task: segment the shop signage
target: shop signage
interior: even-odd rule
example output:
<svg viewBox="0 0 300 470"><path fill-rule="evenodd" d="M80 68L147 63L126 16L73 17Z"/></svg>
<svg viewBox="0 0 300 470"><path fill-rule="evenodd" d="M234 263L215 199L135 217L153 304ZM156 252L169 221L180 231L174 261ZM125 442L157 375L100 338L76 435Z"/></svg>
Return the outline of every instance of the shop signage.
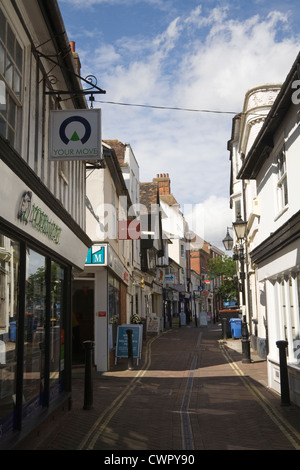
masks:
<svg viewBox="0 0 300 470"><path fill-rule="evenodd" d="M117 363L117 358L128 357L128 337L127 330L132 330L132 347L133 357L137 359L137 365L140 358L141 358L142 348L143 325L139 324L125 324L118 326L117 333L116 350L115 363Z"/></svg>
<svg viewBox="0 0 300 470"><path fill-rule="evenodd" d="M60 110L50 111L49 147L49 160L55 161L62 160L99 160L101 157L101 109L91 109L89 110L74 110L70 111Z"/></svg>
<svg viewBox="0 0 300 470"><path fill-rule="evenodd" d="M98 317L106 317L106 311L99 311L97 314Z"/></svg>
<svg viewBox="0 0 300 470"><path fill-rule="evenodd" d="M129 274L122 262L112 248L112 247L109 246L108 253L108 257L107 264L113 271L125 284L129 284Z"/></svg>
<svg viewBox="0 0 300 470"><path fill-rule="evenodd" d="M159 333L159 318L155 316L151 316L147 318L147 332L151 333L152 332Z"/></svg>
<svg viewBox="0 0 300 470"><path fill-rule="evenodd" d="M18 220L25 225L30 224L34 229L43 234L56 244L59 244L62 230L41 208L34 203L32 203L32 191L25 191L22 195L19 205L19 209L17 215Z"/></svg>
<svg viewBox="0 0 300 470"><path fill-rule="evenodd" d="M107 265L106 254L106 245L93 245L88 251L87 257L85 263L87 265L100 265L105 266Z"/></svg>

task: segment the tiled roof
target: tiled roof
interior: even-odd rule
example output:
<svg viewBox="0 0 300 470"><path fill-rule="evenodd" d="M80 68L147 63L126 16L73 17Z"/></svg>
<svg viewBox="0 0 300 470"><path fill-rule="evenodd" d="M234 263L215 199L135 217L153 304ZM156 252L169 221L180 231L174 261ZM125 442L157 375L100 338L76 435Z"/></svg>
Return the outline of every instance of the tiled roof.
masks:
<svg viewBox="0 0 300 470"><path fill-rule="evenodd" d="M103 142L110 146L110 147L114 149L115 152L119 162L120 166L124 166L125 165L124 160L125 155L126 145L124 144L118 140L103 140Z"/></svg>
<svg viewBox="0 0 300 470"><path fill-rule="evenodd" d="M151 209L151 205L154 205L159 203L158 192L158 187L157 183L149 182L151 183L140 183L140 203L146 207L148 211L149 210Z"/></svg>

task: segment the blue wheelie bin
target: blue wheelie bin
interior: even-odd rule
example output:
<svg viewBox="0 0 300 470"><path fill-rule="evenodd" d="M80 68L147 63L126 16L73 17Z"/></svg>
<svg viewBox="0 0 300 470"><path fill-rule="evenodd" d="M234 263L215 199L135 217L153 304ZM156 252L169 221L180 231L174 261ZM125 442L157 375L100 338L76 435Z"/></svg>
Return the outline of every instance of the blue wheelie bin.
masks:
<svg viewBox="0 0 300 470"><path fill-rule="evenodd" d="M17 322L13 321L11 322L10 323L10 341L12 342L16 342L16 323Z"/></svg>
<svg viewBox="0 0 300 470"><path fill-rule="evenodd" d="M231 335L233 339L240 339L242 335L241 332L242 320L238 318L232 318L229 320L231 327Z"/></svg>

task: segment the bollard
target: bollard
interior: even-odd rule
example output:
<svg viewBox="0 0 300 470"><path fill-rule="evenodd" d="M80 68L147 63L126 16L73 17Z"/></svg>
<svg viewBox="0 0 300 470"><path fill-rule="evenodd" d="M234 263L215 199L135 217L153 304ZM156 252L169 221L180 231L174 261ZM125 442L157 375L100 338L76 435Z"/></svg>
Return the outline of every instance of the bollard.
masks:
<svg viewBox="0 0 300 470"><path fill-rule="evenodd" d="M227 338L227 319L228 318L224 317L222 319L222 336L225 341Z"/></svg>
<svg viewBox="0 0 300 470"><path fill-rule="evenodd" d="M250 350L250 342L247 324L246 319L246 315L243 316L242 329L242 363L251 363Z"/></svg>
<svg viewBox="0 0 300 470"><path fill-rule="evenodd" d="M288 376L287 364L286 357L286 349L288 345L288 341L280 340L282 341L277 341L276 344L279 349L280 372L280 376L281 398L281 405L286 406L290 405L289 385Z"/></svg>
<svg viewBox="0 0 300 470"><path fill-rule="evenodd" d="M131 329L127 329L126 331L128 338L128 369L131 370L133 369L133 353L132 338L133 330Z"/></svg>
<svg viewBox="0 0 300 470"><path fill-rule="evenodd" d="M84 404L83 409L88 410L92 409L93 405L93 397L92 374L93 353L94 345L93 341L84 341L85 353L85 377L84 400Z"/></svg>

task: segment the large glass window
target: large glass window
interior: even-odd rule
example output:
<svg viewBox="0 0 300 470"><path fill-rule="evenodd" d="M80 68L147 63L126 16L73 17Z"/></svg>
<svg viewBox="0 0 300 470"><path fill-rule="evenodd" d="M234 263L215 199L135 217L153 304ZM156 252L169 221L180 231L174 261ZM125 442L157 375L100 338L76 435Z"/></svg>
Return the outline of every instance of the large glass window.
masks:
<svg viewBox="0 0 300 470"><path fill-rule="evenodd" d="M18 321L19 265L20 261L20 249L18 243L0 233L0 439L13 430L14 414L16 399L16 374L17 350L16 346Z"/></svg>
<svg viewBox="0 0 300 470"><path fill-rule="evenodd" d="M46 281L45 277L46 261L45 257L31 249L27 249L27 256L26 283L25 311L24 336L24 359L23 382L23 390L24 402L23 411L24 417L31 416L39 407L43 405L45 378L45 342L46 308L45 300L46 290Z"/></svg>
<svg viewBox="0 0 300 470"><path fill-rule="evenodd" d="M109 341L111 349L115 347L116 340L117 336L117 327L120 322L120 282L116 278L109 274L108 281L109 308Z"/></svg>
<svg viewBox="0 0 300 470"><path fill-rule="evenodd" d="M64 362L64 292L64 269L58 264L52 261L51 266L51 307L50 316L50 399L55 398L60 391L63 384Z"/></svg>
<svg viewBox="0 0 300 470"><path fill-rule="evenodd" d="M65 267L29 247L14 240L0 232L0 441L6 438L28 420L41 411L65 389L65 328L66 271Z"/></svg>
<svg viewBox="0 0 300 470"><path fill-rule="evenodd" d="M0 8L0 134L10 141L12 146L17 147L16 133L21 103L23 64L23 50L5 16Z"/></svg>
<svg viewBox="0 0 300 470"><path fill-rule="evenodd" d="M280 289L276 289L276 283L274 292L277 292L276 301L278 306L279 322L279 333L280 339L285 339L288 343L288 360L291 364L297 362L300 366L300 306L299 302L300 282L300 276L298 271L298 273L286 275L283 279L277 281L277 285Z"/></svg>

